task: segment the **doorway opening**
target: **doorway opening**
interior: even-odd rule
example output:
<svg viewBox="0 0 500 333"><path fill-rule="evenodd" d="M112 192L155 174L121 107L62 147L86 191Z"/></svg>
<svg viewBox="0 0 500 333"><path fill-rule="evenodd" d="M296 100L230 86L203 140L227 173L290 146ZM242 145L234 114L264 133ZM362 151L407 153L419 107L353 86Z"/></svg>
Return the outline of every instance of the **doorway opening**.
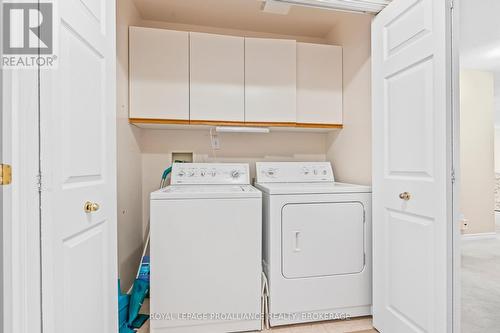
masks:
<svg viewBox="0 0 500 333"><path fill-rule="evenodd" d="M481 1L465 0L461 2L460 15L460 166L459 218L462 236L461 245L461 320L462 332L470 333L481 332L497 332L500 325L500 250L500 80L500 32L497 26L497 18L492 14L500 10L500 4L496 1Z"/></svg>

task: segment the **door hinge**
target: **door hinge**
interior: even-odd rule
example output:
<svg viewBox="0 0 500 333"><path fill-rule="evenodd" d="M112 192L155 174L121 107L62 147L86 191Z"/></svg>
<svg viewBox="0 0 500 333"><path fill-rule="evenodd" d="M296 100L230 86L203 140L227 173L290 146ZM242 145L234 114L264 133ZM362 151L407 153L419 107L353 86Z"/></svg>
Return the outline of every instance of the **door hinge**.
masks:
<svg viewBox="0 0 500 333"><path fill-rule="evenodd" d="M456 178L455 171L456 170L452 169L451 174L451 181L453 185L456 181Z"/></svg>
<svg viewBox="0 0 500 333"><path fill-rule="evenodd" d="M450 9L452 9L453 11L454 7L454 3L455 1L454 0L450 0Z"/></svg>
<svg viewBox="0 0 500 333"><path fill-rule="evenodd" d="M12 180L12 169L10 165L6 164L0 164L0 186L7 185L11 184Z"/></svg>
<svg viewBox="0 0 500 333"><path fill-rule="evenodd" d="M38 173L36 177L36 182L39 193L40 192L42 191L42 177L41 173Z"/></svg>

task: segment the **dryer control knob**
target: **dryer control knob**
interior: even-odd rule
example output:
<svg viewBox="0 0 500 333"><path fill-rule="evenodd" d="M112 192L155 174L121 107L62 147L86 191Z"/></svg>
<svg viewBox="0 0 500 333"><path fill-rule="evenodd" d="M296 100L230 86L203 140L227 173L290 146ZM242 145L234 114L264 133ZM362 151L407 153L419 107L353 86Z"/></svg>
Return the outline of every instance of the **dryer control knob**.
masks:
<svg viewBox="0 0 500 333"><path fill-rule="evenodd" d="M241 174L241 172L237 170L233 170L231 173L231 177L234 179L238 178Z"/></svg>

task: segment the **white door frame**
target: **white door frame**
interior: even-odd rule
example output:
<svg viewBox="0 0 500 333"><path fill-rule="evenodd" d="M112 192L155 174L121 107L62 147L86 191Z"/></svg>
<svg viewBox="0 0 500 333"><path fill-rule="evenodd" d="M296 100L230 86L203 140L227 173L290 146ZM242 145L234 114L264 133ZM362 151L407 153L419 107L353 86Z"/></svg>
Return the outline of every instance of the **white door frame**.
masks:
<svg viewBox="0 0 500 333"><path fill-rule="evenodd" d="M3 220L3 228L4 254L3 260L4 272L4 318L5 332L36 333L41 332L41 313L40 300L41 296L40 279L40 227L38 181L37 177L39 157L38 148L38 76L36 70L24 70L3 70L3 113L2 126L8 142L4 141L3 162L11 164L12 168L12 184L3 188L3 207L8 214Z"/></svg>
<svg viewBox="0 0 500 333"><path fill-rule="evenodd" d="M40 273L39 195L37 182L39 156L38 151L38 74L36 69L1 69L0 74L0 135L1 139L0 152L0 162L12 165L12 184L0 187L0 205L1 209L0 240L1 247L0 270L0 292L3 302L0 306L0 332L41 333L41 307ZM0 24L0 38L4 35ZM0 2L0 17L2 17L2 6ZM2 44L0 39L0 49Z"/></svg>
<svg viewBox="0 0 500 333"><path fill-rule="evenodd" d="M454 179L452 179L452 242L453 253L452 262L452 304L453 332L460 333L461 331L461 235L459 215L460 174L461 176L460 165L460 51L459 43L460 35L460 1L450 0L453 4L451 19L451 30L452 74L451 82L452 86L452 117L451 121L452 131L452 138L451 147Z"/></svg>
<svg viewBox="0 0 500 333"><path fill-rule="evenodd" d="M6 263L5 259L7 254L6 250L8 250L6 246L4 237L5 233L5 221L9 219L10 211L10 206L6 203L10 198L9 194L2 188L1 187L0 192L0 213L0 295L0 310L0 330L6 331L6 325L4 317L7 310L7 304L11 301L11 297L7 295L7 289L4 283L5 279ZM0 163L6 163L6 154L4 151L4 145L10 145L11 140L9 135L5 132L3 124L4 124L4 112L6 104L4 104L4 71L0 69L0 151ZM3 44L3 29L1 24L0 27L0 58L3 54L2 46ZM3 6L0 5L0 17L3 17Z"/></svg>

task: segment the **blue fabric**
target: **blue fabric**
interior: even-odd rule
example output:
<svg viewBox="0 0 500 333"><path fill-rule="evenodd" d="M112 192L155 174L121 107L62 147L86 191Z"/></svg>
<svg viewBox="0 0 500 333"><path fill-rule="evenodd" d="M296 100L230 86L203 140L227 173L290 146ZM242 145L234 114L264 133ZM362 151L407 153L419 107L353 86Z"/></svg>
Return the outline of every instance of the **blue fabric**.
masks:
<svg viewBox="0 0 500 333"><path fill-rule="evenodd" d="M119 325L120 327L127 322L128 318L128 314L130 298L130 295L120 295L118 299L119 299Z"/></svg>
<svg viewBox="0 0 500 333"><path fill-rule="evenodd" d="M133 329L128 327L127 324L124 324L124 325L120 327L119 332L120 333L134 333L137 332Z"/></svg>
<svg viewBox="0 0 500 333"><path fill-rule="evenodd" d="M119 321L119 327L123 326L127 321L128 317L128 312L130 297L130 295L123 294L121 291L120 280L118 280L118 301L119 309L118 307Z"/></svg>
<svg viewBox="0 0 500 333"><path fill-rule="evenodd" d="M131 327L135 328L139 328L142 327L145 322L149 319L149 315L145 314L139 314L136 319L132 322Z"/></svg>
<svg viewBox="0 0 500 333"><path fill-rule="evenodd" d="M132 293L130 296L130 300L128 316L128 327L132 326L132 324L136 319L139 314L140 309L147 294L149 289L149 282L147 281L136 279L133 288Z"/></svg>
<svg viewBox="0 0 500 333"><path fill-rule="evenodd" d="M142 261L139 273L138 279L143 280L149 282L150 280L150 257L148 256L144 256L142 260Z"/></svg>

